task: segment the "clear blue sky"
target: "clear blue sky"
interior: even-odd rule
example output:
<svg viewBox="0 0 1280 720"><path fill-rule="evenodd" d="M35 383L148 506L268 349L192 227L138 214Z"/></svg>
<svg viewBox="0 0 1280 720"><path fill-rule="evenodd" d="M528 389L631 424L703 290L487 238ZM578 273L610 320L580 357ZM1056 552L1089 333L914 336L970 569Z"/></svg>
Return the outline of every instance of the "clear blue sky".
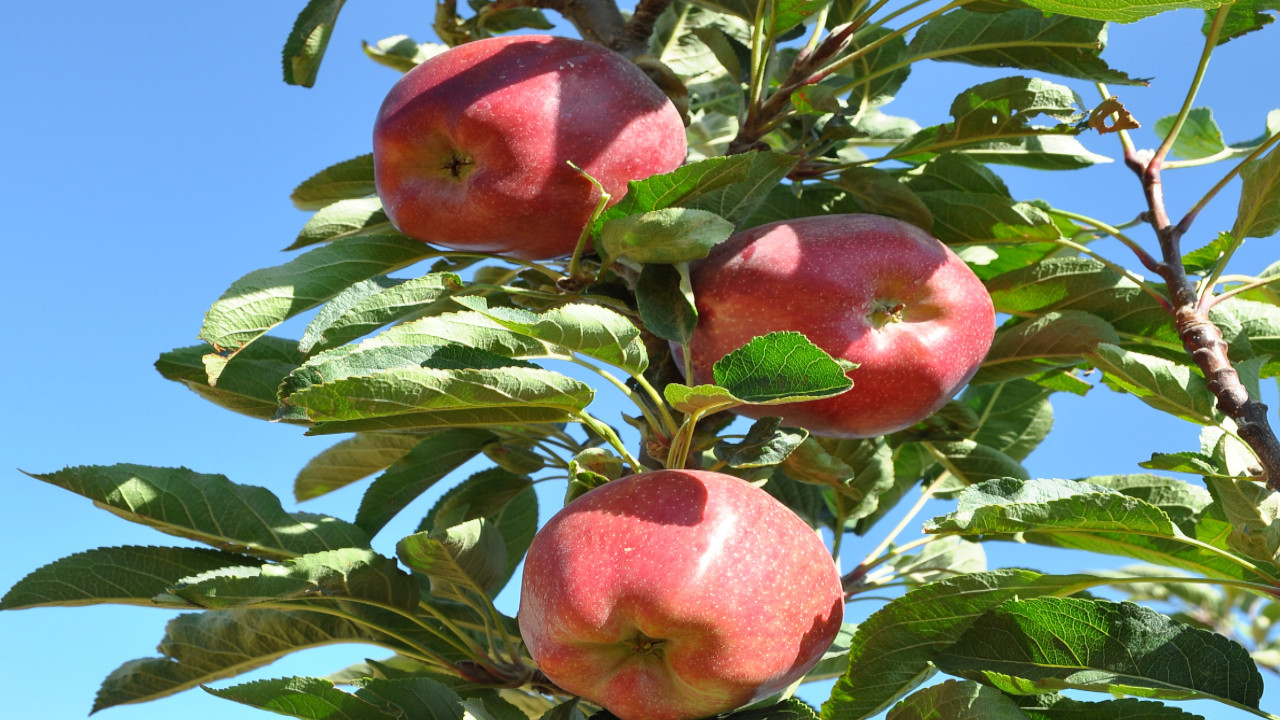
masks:
<svg viewBox="0 0 1280 720"><path fill-rule="evenodd" d="M303 0L207 4L149 1L114 3L46 0L12 4L0 29L0 192L6 236L0 297L7 348L0 358L7 412L0 416L0 547L0 590L47 562L96 546L172 543L171 538L117 519L81 498L25 477L16 470L51 471L67 465L127 462L190 467L273 489L292 510L291 485L296 470L334 439L305 437L294 427L267 424L217 409L151 369L158 352L194 343L204 312L232 280L254 269L284 262L282 253L306 218L287 199L295 184L326 165L368 152L371 119L397 74L362 57L359 42L402 33L429 40L432 3L389 0L348 2L315 89L288 87L280 79L280 47ZM8 680L4 717L58 720L85 717L101 678L127 659L153 655L169 612L144 608L94 607L0 613L0 675ZM1028 463L1034 476L1074 477L1135 471L1151 452L1194 449L1196 429L1152 412L1135 400L1098 388L1086 400L1057 399L1058 428ZM1112 28L1111 63L1135 76L1157 78L1152 88L1112 88L1146 125L1176 111L1199 50L1199 13L1184 11L1151 24ZM1229 142L1258 136L1267 111L1280 106L1280 42L1274 29L1227 45L1215 60L1201 103L1216 108ZM1117 223L1140 210L1140 189L1119 163L1070 174L1002 172L1020 198L1040 198ZM929 124L944 120L954 83L976 84L999 73L953 65L920 65L891 111ZM258 718L267 716L195 690L158 702L107 710L105 716L122 720L181 717ZM381 650L351 647L304 652L249 676L321 675ZM993 547L993 562L1066 572L1119 563L1086 555ZM1168 175L1171 207L1187 208L1226 168ZM352 519L363 483L304 507ZM1231 223L1233 195L1200 219L1190 242L1202 242ZM1240 271L1256 271L1280 256L1271 240L1254 241L1238 257ZM426 498L379 538L385 552L434 498ZM1245 716L1202 702L1187 709L1219 718ZM1265 705L1280 706L1280 678L1269 676ZM1092 150L1115 156L1113 139L1086 138ZM852 541L848 556L855 563L866 544ZM1072 83L1092 103L1095 96L1088 84ZM1149 147L1155 138L1144 128L1136 139ZM606 404L597 415L617 421Z"/></svg>

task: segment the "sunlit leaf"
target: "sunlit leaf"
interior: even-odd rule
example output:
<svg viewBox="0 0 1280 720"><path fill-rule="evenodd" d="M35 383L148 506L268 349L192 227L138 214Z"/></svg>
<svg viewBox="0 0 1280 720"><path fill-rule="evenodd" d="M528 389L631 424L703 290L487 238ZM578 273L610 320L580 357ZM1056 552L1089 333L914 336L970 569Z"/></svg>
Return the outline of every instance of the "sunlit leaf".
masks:
<svg viewBox="0 0 1280 720"><path fill-rule="evenodd" d="M960 8L933 19L922 27L912 39L909 49L913 58L955 61L986 67L1012 67L1113 84L1145 84L1144 80L1135 80L1125 73L1111 68L1099 55L1106 45L1106 23L1063 15L1047 15L1035 9L1017 9L999 13L983 13Z"/></svg>
<svg viewBox="0 0 1280 720"><path fill-rule="evenodd" d="M166 592L199 607L221 609L269 602L322 598L326 600L355 599L412 612L420 597L417 582L398 567L395 561L366 549L346 548L299 556L278 564L221 568L185 578L168 588Z"/></svg>
<svg viewBox="0 0 1280 720"><path fill-rule="evenodd" d="M278 324L337 295L342 289L357 282L409 265L437 252L427 245L401 236L354 236L313 249L285 264L252 272L233 283L207 312L199 338L218 348L235 350L251 342Z"/></svg>
<svg viewBox="0 0 1280 720"><path fill-rule="evenodd" d="M155 607L151 599L182 578L220 568L242 565L246 560L245 556L206 548L189 548L127 546L100 548L70 555L31 572L11 587L0 601L0 609L52 606L74 606L107 603Z"/></svg>
<svg viewBox="0 0 1280 720"><path fill-rule="evenodd" d="M283 49L284 82L292 85L313 86L338 15L346 0L311 0L298 16Z"/></svg>
<svg viewBox="0 0 1280 720"><path fill-rule="evenodd" d="M1184 625L1139 605L1077 598L1044 597L1018 599L994 608L975 621L958 641L934 659L944 672L994 683L1003 690L1028 695L1041 690L1088 689L1167 699L1212 698L1255 709L1262 694L1262 678L1245 648L1221 635Z"/></svg>
<svg viewBox="0 0 1280 720"><path fill-rule="evenodd" d="M374 178L372 154L366 154L333 165L317 173L297 186L291 196L293 204L301 210L318 210L332 203L344 200L369 197L376 193Z"/></svg>
<svg viewBox="0 0 1280 720"><path fill-rule="evenodd" d="M201 474L185 468L166 468L122 464L110 466L77 466L48 474L31 474L36 478L91 499L105 509L128 520L220 548L232 550L267 559L283 559L320 551L348 547L368 547L368 537L358 528L335 518L302 513L286 514L277 497L264 488L232 483L223 475Z"/></svg>
<svg viewBox="0 0 1280 720"><path fill-rule="evenodd" d="M848 671L837 682L829 699L822 706L821 715L824 720L850 720L873 717L926 680L935 672L932 660L962 635L984 613L1010 599L1035 597L1048 594L1068 594L1096 583L1096 579L1085 576L1050 576L1024 570L999 570L947 579L913 590L883 606L858 626L850 647Z"/></svg>

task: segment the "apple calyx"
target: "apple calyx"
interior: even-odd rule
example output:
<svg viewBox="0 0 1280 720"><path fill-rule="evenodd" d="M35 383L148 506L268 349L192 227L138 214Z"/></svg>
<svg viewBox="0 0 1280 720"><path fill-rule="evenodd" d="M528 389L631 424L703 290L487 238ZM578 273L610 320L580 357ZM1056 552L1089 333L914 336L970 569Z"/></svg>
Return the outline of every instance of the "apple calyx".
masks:
<svg viewBox="0 0 1280 720"><path fill-rule="evenodd" d="M635 655L648 656L657 658L661 658L664 654L664 649L665 639L653 638L648 636L642 632L637 632L635 636L624 642L624 645L630 648Z"/></svg>
<svg viewBox="0 0 1280 720"><path fill-rule="evenodd" d="M451 148L448 152L445 161L441 166L441 170L445 171L451 178L461 181L467 179L466 178L474 168L475 162L471 156L455 148Z"/></svg>
<svg viewBox="0 0 1280 720"><path fill-rule="evenodd" d="M875 329L880 329L890 324L904 321L903 314L906 308L906 303L878 299L873 301L871 310L867 315L868 320Z"/></svg>

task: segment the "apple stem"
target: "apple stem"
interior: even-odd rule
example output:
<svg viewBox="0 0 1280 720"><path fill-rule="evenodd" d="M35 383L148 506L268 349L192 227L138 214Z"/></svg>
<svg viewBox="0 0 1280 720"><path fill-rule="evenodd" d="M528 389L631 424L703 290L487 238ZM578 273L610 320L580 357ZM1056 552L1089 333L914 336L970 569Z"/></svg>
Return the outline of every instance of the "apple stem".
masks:
<svg viewBox="0 0 1280 720"><path fill-rule="evenodd" d="M571 161L566 162L596 187L599 193L599 197L596 206L581 233L567 268L567 287L563 280L560 284L563 290L575 291L599 279L583 272L581 268L582 257L591 241L595 224L608 206L612 196L607 192L601 183L577 165ZM606 268L602 265L599 274L603 273Z"/></svg>

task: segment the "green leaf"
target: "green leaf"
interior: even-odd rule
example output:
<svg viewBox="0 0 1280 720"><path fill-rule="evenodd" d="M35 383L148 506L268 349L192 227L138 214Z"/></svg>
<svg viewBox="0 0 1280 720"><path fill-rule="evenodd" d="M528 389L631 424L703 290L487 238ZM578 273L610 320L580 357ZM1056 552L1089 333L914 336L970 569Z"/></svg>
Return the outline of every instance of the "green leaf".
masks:
<svg viewBox="0 0 1280 720"><path fill-rule="evenodd" d="M1229 477L1229 475L1220 475L1226 471L1217 467L1212 457L1201 453L1187 452L1180 453L1153 453L1150 460L1138 464L1143 468L1195 474L1206 476L1224 476Z"/></svg>
<svg viewBox="0 0 1280 720"><path fill-rule="evenodd" d="M413 434L358 434L342 440L323 451L310 460L297 475L294 482L294 496L299 501L312 499L341 488L388 467L405 456L422 438Z"/></svg>
<svg viewBox="0 0 1280 720"><path fill-rule="evenodd" d="M787 457L780 468L789 478L802 482L830 487L851 501L843 508L845 522L860 520L878 509L881 495L892 488L895 482L892 451L885 438L855 439L840 439L820 437L809 437Z"/></svg>
<svg viewBox="0 0 1280 720"><path fill-rule="evenodd" d="M522 559L538 528L538 503L532 480L526 476L514 474L500 468L489 468L473 475L444 494L420 524L418 531L442 532L455 525L478 519L488 520L499 533L504 543L508 564L505 574L493 583L500 588L508 582Z"/></svg>
<svg viewBox="0 0 1280 720"><path fill-rule="evenodd" d="M1191 251L1185 254L1182 259L1184 268L1188 274L1197 275L1205 275L1213 271L1226 256L1228 251L1235 245L1235 240L1229 233L1220 232L1217 237L1204 246Z"/></svg>
<svg viewBox="0 0 1280 720"><path fill-rule="evenodd" d="M1212 156L1225 151L1227 147L1220 128L1214 119L1212 109L1205 107L1191 109L1172 147L1172 153L1177 157L1185 159L1199 159ZM1156 121L1154 130L1163 141L1172 129L1177 115L1163 116Z"/></svg>
<svg viewBox="0 0 1280 720"><path fill-rule="evenodd" d="M212 609L222 609L270 602L321 598L325 600L354 599L397 608L409 612L415 609L420 598L418 585L412 577L398 568L396 562L366 549L346 548L299 556L278 564L222 568L185 578L168 588L167 594L180 598L195 606Z"/></svg>
<svg viewBox="0 0 1280 720"><path fill-rule="evenodd" d="M313 249L285 264L252 272L233 283L208 311L199 338L218 348L237 349L251 342L278 324L335 296L344 288L357 282L410 265L437 252L428 245L401 236L355 236Z"/></svg>
<svg viewBox="0 0 1280 720"><path fill-rule="evenodd" d="M893 569L895 578L899 579L911 587L919 587L935 581L969 573L978 573L987 571L986 555L981 543L954 536L946 536L926 544L918 553L896 557L888 563Z"/></svg>
<svg viewBox="0 0 1280 720"><path fill-rule="evenodd" d="M753 339L743 346L727 354L714 364L712 370L716 384L727 389L733 396L751 404L772 404L835 396L853 387L846 374L848 367L832 358L798 332L774 332Z"/></svg>
<svg viewBox="0 0 1280 720"><path fill-rule="evenodd" d="M903 127L900 120L883 115L876 109L891 101L909 77L912 65L908 61L908 44L902 35L890 27L861 28L850 45L850 53L860 52L858 59L840 71L839 79L854 86L846 99L850 108L865 108L854 121L855 135L868 135L881 140L885 135L899 132ZM906 120L911 132L919 130L913 121ZM873 44L878 44L873 49L865 50Z"/></svg>
<svg viewBox="0 0 1280 720"><path fill-rule="evenodd" d="M1124 23L1134 22L1151 16L1181 8L1215 8L1221 3L1216 0L1022 0L1026 5L1050 13Z"/></svg>
<svg viewBox="0 0 1280 720"><path fill-rule="evenodd" d="M603 213L593 228L593 235L598 236L604 223L614 219L675 206L680 206L739 183L748 182L757 171L757 153L745 153L731 156L710 158L685 165L671 172L629 182L627 192L622 199Z"/></svg>
<svg viewBox="0 0 1280 720"><path fill-rule="evenodd" d="M467 592L489 597L494 596L507 581L508 559L503 539L493 523L484 518L467 521L443 530L416 533L402 539L397 545L397 554L404 564L430 578L433 595L453 599L467 599Z"/></svg>
<svg viewBox="0 0 1280 720"><path fill-rule="evenodd" d="M1190 368L1155 356L1125 350L1115 345L1103 343L1097 346L1090 358L1094 365L1105 373L1104 381L1114 389L1133 394L1150 406L1194 423L1205 425L1215 424L1219 416L1216 407L1216 400L1203 377Z"/></svg>
<svg viewBox="0 0 1280 720"><path fill-rule="evenodd" d="M165 636L158 648L161 656L132 660L113 671L104 681L92 708L93 712L118 705L153 700L220 679L233 676L268 664L288 653L338 642L381 643L377 636L353 620L309 611L236 609L178 615L168 623Z"/></svg>
<svg viewBox="0 0 1280 720"><path fill-rule="evenodd" d="M825 720L858 720L875 716L934 674L932 659L956 640L987 611L1012 598L1030 598L1048 594L1068 594L1098 582L1089 576L1050 576L1024 570L1007 569L950 578L913 590L883 606L858 626L850 647L848 671L837 681L829 700L822 705L821 716Z"/></svg>
<svg viewBox="0 0 1280 720"><path fill-rule="evenodd" d="M39 568L18 581L0 600L0 610L53 606L76 606L107 603L155 607L151 599L182 578L220 568L243 565L245 556L204 548L149 547L126 546L95 549L71 555Z"/></svg>
<svg viewBox="0 0 1280 720"><path fill-rule="evenodd" d="M287 399L292 393L311 386L353 377L365 376L389 369L431 367L443 368L502 367L511 359L550 357L569 358L549 343L509 330L479 312L462 312L424 318L395 326L354 346L348 345L323 352L311 358L284 380L279 390L280 398Z"/></svg>
<svg viewBox="0 0 1280 720"><path fill-rule="evenodd" d="M311 0L298 16L283 49L284 82L291 85L313 86L338 15L346 0Z"/></svg>
<svg viewBox="0 0 1280 720"><path fill-rule="evenodd" d="M486 429L495 426L520 427L547 424L562 424L572 419L568 413L558 408L507 406L418 412L386 417L357 420L316 423L306 434L311 435L326 435L355 432L408 432L419 433L458 428L477 428Z"/></svg>
<svg viewBox="0 0 1280 720"><path fill-rule="evenodd" d="M1084 689L1168 699L1210 698L1239 707L1257 708L1262 692L1262 679L1247 650L1222 635L1184 625L1139 605L1077 598L1042 597L1014 600L993 609L980 618L954 644L934 659L939 668L947 673L992 682L1005 691L1026 694L1047 690Z"/></svg>
<svg viewBox="0 0 1280 720"><path fill-rule="evenodd" d="M1208 476L1204 479L1208 488L1233 530L1227 541L1229 546L1242 556L1280 570L1280 494L1269 491L1264 484L1258 482Z"/></svg>
<svg viewBox="0 0 1280 720"><path fill-rule="evenodd" d="M863 211L890 216L906 221L928 232L932 230L934 219L928 205L909 187L892 174L876 168L851 168L840 173L833 184L848 192L852 199L856 200Z"/></svg>
<svg viewBox="0 0 1280 720"><path fill-rule="evenodd" d="M966 89L956 98L951 107L953 122L924 129L892 150L887 157L917 164L948 150L960 150L983 162L1009 163L1039 169L1064 169L1086 167L1109 159L1089 152L1069 135L1079 133L1078 124L1084 116L1078 96L1067 87L1034 78L1015 76L988 82ZM1043 116L1054 122L1050 125L1034 125L1033 120Z"/></svg>
<svg viewBox="0 0 1280 720"><path fill-rule="evenodd" d="M745 220L751 216L771 190L787 176L800 160L797 156L771 152L757 151L734 156L748 158L750 163L746 170L746 177L742 180L685 198L678 204L682 206L709 211L733 223L741 229Z"/></svg>
<svg viewBox="0 0 1280 720"><path fill-rule="evenodd" d="M734 231L733 224L714 214L703 210L673 207L608 220L602 226L598 246L605 266L616 260L625 260L634 263L675 263L692 261L705 257L712 247L728 238Z"/></svg>
<svg viewBox="0 0 1280 720"><path fill-rule="evenodd" d="M948 680L942 683L920 690L901 701L887 713L886 720L935 720L942 718L949 720L1029 720L1029 716L1022 711L1012 699L995 689L970 681Z"/></svg>
<svg viewBox="0 0 1280 720"><path fill-rule="evenodd" d="M1092 314L1076 310L1063 310L1044 314L1038 317L1011 325L1007 324L998 329L991 347L978 372L971 381L971 386L1026 377L1057 367L1067 367L1080 364L1102 344L1114 345L1120 342L1120 337L1108 322Z"/></svg>
<svg viewBox="0 0 1280 720"><path fill-rule="evenodd" d="M1231 233L1236 238L1256 237L1261 238L1275 234L1280 228L1280 152L1273 148L1267 154L1244 165L1240 174L1243 182L1236 220Z"/></svg>
<svg viewBox="0 0 1280 720"><path fill-rule="evenodd" d="M264 710L307 720L389 720L394 717L350 693L337 689L330 680L307 677L292 677L276 679L265 679L224 688L204 687L206 691L219 697Z"/></svg>
<svg viewBox="0 0 1280 720"><path fill-rule="evenodd" d="M808 432L801 428L782 428L780 418L764 418L754 422L741 442L733 443L721 439L714 448L716 458L725 462L730 468L752 468L774 466L784 461L808 436Z"/></svg>
<svg viewBox="0 0 1280 720"><path fill-rule="evenodd" d="M995 478L1028 478L1027 470L1016 460L999 450L970 439L924 443L933 449L941 457L937 458L942 467L964 485L971 485Z"/></svg>
<svg viewBox="0 0 1280 720"><path fill-rule="evenodd" d="M776 38L802 23L809 17L829 4L833 0L776 0L772 6L771 23L768 29L770 37Z"/></svg>
<svg viewBox="0 0 1280 720"><path fill-rule="evenodd" d="M264 336L221 364L215 385L211 385L206 361L215 349L207 344L184 347L161 354L153 366L166 379L181 383L201 397L219 406L247 416L268 420L273 418L280 409L277 394L280 383L304 362L305 356L298 350L296 341L270 336Z"/></svg>
<svg viewBox="0 0 1280 720"><path fill-rule="evenodd" d="M1158 702L1128 698L1097 702L1086 702L1064 697L1056 694L1040 694L1033 697L1023 698L1024 710L1034 720L1205 720L1200 716L1186 712L1179 708L1164 705Z"/></svg>
<svg viewBox="0 0 1280 720"><path fill-rule="evenodd" d="M321 350L329 349L356 339L388 324L420 314L464 287L460 277L453 273L431 273L408 280L394 280L382 277L359 282L349 287L321 308L306 329L298 345L299 351L309 354Z"/></svg>
<svg viewBox="0 0 1280 720"><path fill-rule="evenodd" d="M997 313L1025 316L1053 311L1076 310L1089 313L1105 320L1119 333L1140 336L1181 351L1181 343L1173 326L1171 315L1134 282L1095 260L1087 258L1049 258L995 277L986 283Z"/></svg>
<svg viewBox="0 0 1280 720"><path fill-rule="evenodd" d="M1044 72L1092 81L1119 84L1146 84L1108 66L1099 55L1106 46L1106 28L1104 22L1061 15L1047 15L1035 9L1015 9L999 13L976 12L961 8L935 18L920 28L909 44L911 58L953 61L984 67L1010 67Z"/></svg>
<svg viewBox="0 0 1280 720"><path fill-rule="evenodd" d="M509 366L500 368L454 369L419 368L399 368L382 371L370 376L345 378L297 390L284 399L289 405L305 409L308 417L314 421L355 420L385 417L421 411L508 407L540 407L559 410L569 415L582 410L592 401L594 391L590 386L562 374L534 367Z"/></svg>
<svg viewBox="0 0 1280 720"><path fill-rule="evenodd" d="M484 428L449 428L433 434L421 440L374 481L363 496L356 517L356 524L372 536L381 530L390 520L410 503L440 480L478 455L486 444L496 437Z"/></svg>
<svg viewBox="0 0 1280 720"><path fill-rule="evenodd" d="M697 324L697 311L693 296L687 265L652 264L643 266L636 281L635 288L637 307L646 329L659 338L681 344L686 344L692 336Z"/></svg>
<svg viewBox="0 0 1280 720"><path fill-rule="evenodd" d="M291 200L296 207L303 210L318 210L338 201L369 197L376 194L372 154L366 154L333 165L317 173L297 186L291 195Z"/></svg>
<svg viewBox="0 0 1280 720"><path fill-rule="evenodd" d="M200 474L185 468L164 468L125 464L72 467L53 473L31 476L83 496L120 517L177 536L266 559L285 559L319 551L348 547L368 547L368 537L358 528L335 518L302 513L286 514L277 497L264 488L233 483L221 475Z"/></svg>
<svg viewBox="0 0 1280 720"><path fill-rule="evenodd" d="M464 302L470 307L510 331L559 347L567 354L576 353L614 365L634 375L643 372L648 365L648 357L638 329L632 321L619 313L599 305L587 303L570 303L539 313L516 308L498 307L486 309ZM458 301L469 301L477 298L464 297Z"/></svg>
<svg viewBox="0 0 1280 720"><path fill-rule="evenodd" d="M971 156L953 152L937 156L908 173L903 180L907 186L927 208L933 220L930 232L962 254L979 276L985 279L1000 273L1038 260L1059 247L1047 241L1062 237L1062 232L1045 210L1033 204L1013 200L1002 179Z"/></svg>
<svg viewBox="0 0 1280 720"><path fill-rule="evenodd" d="M1210 495L1203 487L1177 479L1141 473L1119 475L1097 476L1086 478L1082 482L1107 488L1138 499L1160 508L1180 529L1189 534L1194 534L1201 515L1212 502Z"/></svg>
<svg viewBox="0 0 1280 720"><path fill-rule="evenodd" d="M761 707L749 707L732 714L733 720L817 720L818 716L808 704L796 698L789 698L775 704Z"/></svg>
<svg viewBox="0 0 1280 720"><path fill-rule="evenodd" d="M363 50L368 57L378 63L402 73L407 72L428 59L447 50L449 46L438 43L418 43L406 35L396 35L382 39L371 45L367 42L362 42Z"/></svg>
<svg viewBox="0 0 1280 720"><path fill-rule="evenodd" d="M1280 11L1280 4L1273 0L1236 0L1227 11L1227 17L1216 41L1219 46L1243 35L1260 29L1274 22L1275 17L1267 13ZM1202 29L1207 38L1217 10L1210 9L1205 11L1205 18Z"/></svg>
<svg viewBox="0 0 1280 720"><path fill-rule="evenodd" d="M688 414L726 409L744 403L723 387L707 384L692 387L673 382L666 385L663 389L664 397L676 411Z"/></svg>
<svg viewBox="0 0 1280 720"><path fill-rule="evenodd" d="M462 701L456 692L439 682L425 677L405 677L388 679L376 678L361 678L354 683L359 687L356 693L357 697L377 706L393 718L435 720L464 720Z"/></svg>
<svg viewBox="0 0 1280 720"><path fill-rule="evenodd" d="M1122 556L1182 569L1212 577L1267 582L1267 576L1205 545L1215 545L1226 541L1202 534L1210 530L1203 518L1191 529L1195 537L1189 537L1164 510L1136 496L1088 482L1044 479L1029 480L995 479L960 492L957 511L925 524L925 532L970 536L1019 534L1028 542ZM1212 534L1220 536L1230 532L1230 526L1213 528Z"/></svg>
<svg viewBox="0 0 1280 720"><path fill-rule="evenodd" d="M1029 381L1013 381L1004 383L968 387L960 397L960 401L972 408L982 421L971 438L976 442L1001 452L1016 461L1022 461L1044 440L1053 424L1053 410L1048 399L1051 391Z"/></svg>
<svg viewBox="0 0 1280 720"><path fill-rule="evenodd" d="M355 235L395 233L395 231L383 210L381 200L376 197L361 197L337 201L323 207L306 223L293 243L284 250L296 250L310 245L328 242Z"/></svg>

